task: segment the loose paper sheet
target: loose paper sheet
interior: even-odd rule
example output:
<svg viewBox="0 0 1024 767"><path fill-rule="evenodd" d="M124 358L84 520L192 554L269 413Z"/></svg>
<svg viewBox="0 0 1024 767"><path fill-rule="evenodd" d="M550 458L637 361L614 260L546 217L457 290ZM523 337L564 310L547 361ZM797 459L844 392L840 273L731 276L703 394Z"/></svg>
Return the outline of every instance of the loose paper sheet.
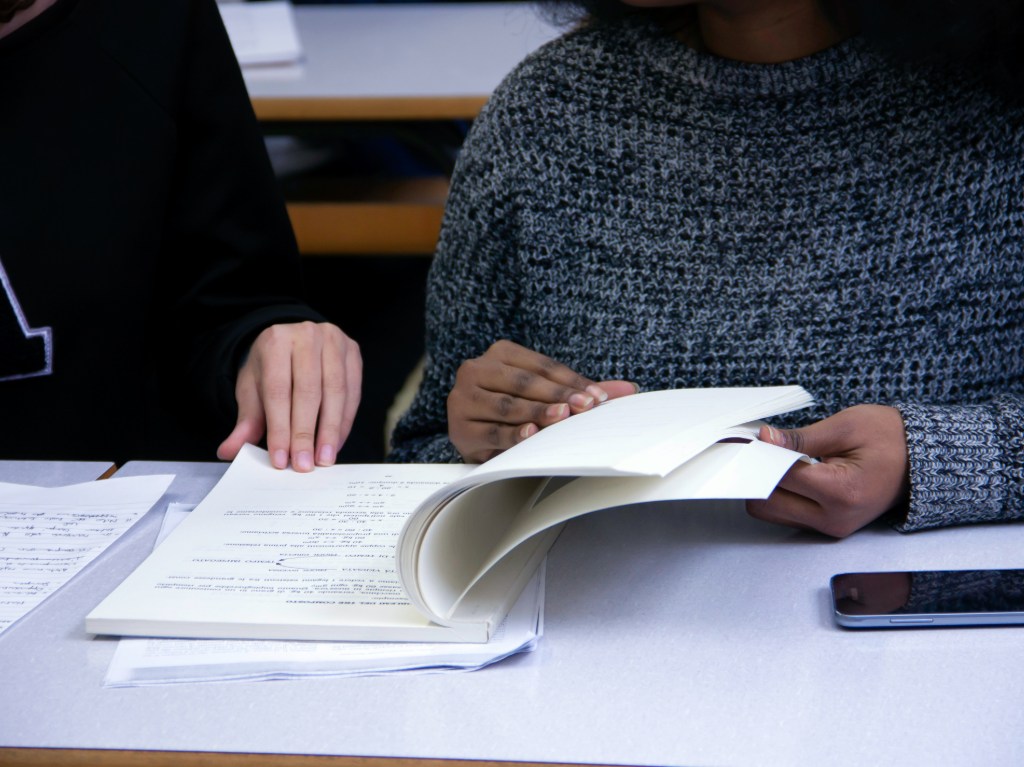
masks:
<svg viewBox="0 0 1024 767"><path fill-rule="evenodd" d="M0 632L4 631L66 583L135 523L160 499L173 479L171 474L95 481L62 487L50 488L0 483Z"/></svg>
<svg viewBox="0 0 1024 767"><path fill-rule="evenodd" d="M516 653L533 651L542 632L544 589L544 572L542 566L515 606L487 643L374 643L235 640L121 639L108 669L105 686L122 687L217 681L260 681L308 677L377 675L398 672L431 672L476 670ZM157 544L181 521L192 507L171 503L166 513Z"/></svg>

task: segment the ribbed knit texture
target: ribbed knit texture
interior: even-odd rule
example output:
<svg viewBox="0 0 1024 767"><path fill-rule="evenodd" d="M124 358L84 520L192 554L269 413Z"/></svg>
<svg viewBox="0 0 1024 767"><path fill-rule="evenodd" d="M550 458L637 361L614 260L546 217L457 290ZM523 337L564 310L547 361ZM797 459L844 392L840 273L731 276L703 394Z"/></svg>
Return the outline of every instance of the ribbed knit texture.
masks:
<svg viewBox="0 0 1024 767"><path fill-rule="evenodd" d="M446 400L459 365L504 337L549 355L593 379L629 379L645 389L800 383L816 397L817 407L774 422L783 427L807 423L857 403L898 404L906 422L911 462L912 503L903 529L1024 516L1024 113L999 101L966 74L896 65L855 39L803 60L776 65L744 64L694 52L648 22L633 21L574 32L534 54L506 79L473 127L460 158L429 286L427 375L412 408L396 429L393 461L457 461L447 437Z"/></svg>

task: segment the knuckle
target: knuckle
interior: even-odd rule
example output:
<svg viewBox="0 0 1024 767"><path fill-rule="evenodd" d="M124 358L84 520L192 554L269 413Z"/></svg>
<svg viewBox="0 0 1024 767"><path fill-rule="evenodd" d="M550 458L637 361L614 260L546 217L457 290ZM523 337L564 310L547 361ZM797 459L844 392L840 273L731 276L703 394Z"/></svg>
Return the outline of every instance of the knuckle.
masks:
<svg viewBox="0 0 1024 767"><path fill-rule="evenodd" d="M496 406L498 414L503 418L507 418L512 412L515 406L515 401L510 395L503 395L498 398Z"/></svg>
<svg viewBox="0 0 1024 767"><path fill-rule="evenodd" d="M478 378L481 370L484 366L482 358L474 358L465 361L460 365L456 372L456 381L457 385L460 383L465 384Z"/></svg>
<svg viewBox="0 0 1024 767"><path fill-rule="evenodd" d="M291 387L288 383L272 380L264 382L262 389L264 398L267 401L277 402L290 400L291 396Z"/></svg>
<svg viewBox="0 0 1024 767"><path fill-rule="evenodd" d="M342 423L340 419L332 419L326 420L322 420L318 422L318 432L322 439L333 437L342 431Z"/></svg>
<svg viewBox="0 0 1024 767"><path fill-rule="evenodd" d="M543 371L548 372L565 367L560 363L548 356L538 353L537 358L537 363Z"/></svg>
<svg viewBox="0 0 1024 767"><path fill-rule="evenodd" d="M324 391L336 394L344 392L347 388L345 374L331 372L323 375L322 387Z"/></svg>
<svg viewBox="0 0 1024 767"><path fill-rule="evenodd" d="M519 394L527 390L531 384L535 377L531 372L520 369L516 369L512 375L511 386L513 392Z"/></svg>
<svg viewBox="0 0 1024 767"><path fill-rule="evenodd" d="M490 424L486 429L485 440L488 444L494 447L500 446L501 434L501 430L498 424Z"/></svg>
<svg viewBox="0 0 1024 767"><path fill-rule="evenodd" d="M499 356L502 356L512 351L516 345L508 339L499 339L490 345L484 356L492 354Z"/></svg>
<svg viewBox="0 0 1024 767"><path fill-rule="evenodd" d="M803 432L797 429L788 431L786 435L788 443L791 445L791 449L799 453L805 453L805 448L806 440Z"/></svg>
<svg viewBox="0 0 1024 767"><path fill-rule="evenodd" d="M455 417L460 409L460 405L464 398L461 391L457 388L453 388L449 393L446 401L449 420L452 423L451 430L458 428L454 425L457 419Z"/></svg>
<svg viewBox="0 0 1024 767"><path fill-rule="evenodd" d="M296 381L293 385L292 390L296 399L308 402L319 402L322 391L322 387L319 381L314 382Z"/></svg>
<svg viewBox="0 0 1024 767"><path fill-rule="evenodd" d="M305 448L313 444L315 435L311 432L302 430L291 433L291 444L296 448Z"/></svg>

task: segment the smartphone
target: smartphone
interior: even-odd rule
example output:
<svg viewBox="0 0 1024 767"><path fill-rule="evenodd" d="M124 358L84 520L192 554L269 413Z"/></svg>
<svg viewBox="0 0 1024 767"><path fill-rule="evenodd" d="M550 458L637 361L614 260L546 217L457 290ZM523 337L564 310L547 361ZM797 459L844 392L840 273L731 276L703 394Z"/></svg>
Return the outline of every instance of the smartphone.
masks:
<svg viewBox="0 0 1024 767"><path fill-rule="evenodd" d="M830 582L835 621L845 628L906 628L1024 624L1024 569L995 569L991 570L957 570L845 573L834 575Z"/></svg>

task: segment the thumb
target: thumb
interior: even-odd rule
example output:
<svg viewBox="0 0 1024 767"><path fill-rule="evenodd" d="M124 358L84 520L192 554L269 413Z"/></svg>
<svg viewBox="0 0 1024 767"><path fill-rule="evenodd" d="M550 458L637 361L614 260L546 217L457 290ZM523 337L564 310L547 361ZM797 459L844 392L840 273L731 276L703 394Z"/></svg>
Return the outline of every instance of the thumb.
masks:
<svg viewBox="0 0 1024 767"><path fill-rule="evenodd" d="M230 434L220 445L217 450L217 457L221 460L233 460L241 449L244 444L257 444L264 434L265 426L262 418L240 418L236 425Z"/></svg>
<svg viewBox="0 0 1024 767"><path fill-rule="evenodd" d="M238 406L238 416L235 427L218 448L217 457L221 460L233 460L245 443L257 444L266 431L266 419L261 399L254 381L240 373L238 385L236 389L236 398Z"/></svg>
<svg viewBox="0 0 1024 767"><path fill-rule="evenodd" d="M758 437L762 441L803 454L811 458L816 458L835 454L837 447L836 435L833 429L823 420L805 427L792 429L782 429L766 425L761 426Z"/></svg>
<svg viewBox="0 0 1024 767"><path fill-rule="evenodd" d="M762 442L766 442L796 453L802 453L810 458L815 457L812 453L808 453L808 443L807 428L799 429L781 429L765 424L758 432L758 437Z"/></svg>

